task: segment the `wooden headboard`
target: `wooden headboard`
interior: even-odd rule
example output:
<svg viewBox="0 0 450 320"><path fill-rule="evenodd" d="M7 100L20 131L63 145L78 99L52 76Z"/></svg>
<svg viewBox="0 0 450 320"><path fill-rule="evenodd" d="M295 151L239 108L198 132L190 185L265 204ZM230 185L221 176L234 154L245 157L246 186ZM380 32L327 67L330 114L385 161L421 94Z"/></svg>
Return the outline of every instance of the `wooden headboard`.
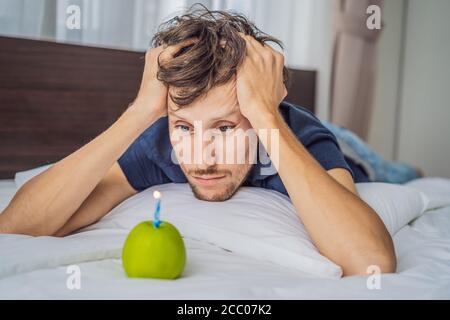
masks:
<svg viewBox="0 0 450 320"><path fill-rule="evenodd" d="M58 161L88 142L112 124L133 100L138 90L144 64L143 53L34 40L0 37L0 179L12 178L15 172ZM315 71L307 71L293 70L290 92L287 100L308 108L314 111L315 87Z"/></svg>

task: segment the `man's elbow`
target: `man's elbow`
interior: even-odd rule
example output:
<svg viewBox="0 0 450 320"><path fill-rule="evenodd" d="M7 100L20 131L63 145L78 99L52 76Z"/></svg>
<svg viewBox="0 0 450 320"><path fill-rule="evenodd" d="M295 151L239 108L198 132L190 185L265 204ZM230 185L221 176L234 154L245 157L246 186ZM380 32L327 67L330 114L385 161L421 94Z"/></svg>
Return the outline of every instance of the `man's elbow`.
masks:
<svg viewBox="0 0 450 320"><path fill-rule="evenodd" d="M25 235L35 237L48 236L52 236L52 232L46 228L45 227L31 226L30 226L26 228L7 226L1 224L1 221L0 224L0 234L8 234L21 235Z"/></svg>
<svg viewBox="0 0 450 320"><path fill-rule="evenodd" d="M22 214L8 207L0 214L0 234L12 234L34 236L34 237L43 236L51 236L55 231L50 227L48 223L35 221L30 221L30 219L25 219L17 220L12 217Z"/></svg>
<svg viewBox="0 0 450 320"><path fill-rule="evenodd" d="M345 266L343 266L343 275L345 276L362 275L366 276L375 274L394 273L396 272L397 262L395 254L393 251L387 251L369 255L361 255L354 258L352 262Z"/></svg>

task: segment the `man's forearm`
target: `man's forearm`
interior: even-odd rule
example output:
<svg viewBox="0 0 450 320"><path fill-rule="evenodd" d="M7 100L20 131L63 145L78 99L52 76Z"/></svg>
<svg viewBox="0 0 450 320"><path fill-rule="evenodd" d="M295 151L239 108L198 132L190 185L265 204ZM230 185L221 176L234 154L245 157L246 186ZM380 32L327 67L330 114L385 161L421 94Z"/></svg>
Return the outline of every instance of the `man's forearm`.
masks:
<svg viewBox="0 0 450 320"><path fill-rule="evenodd" d="M391 262L395 260L392 241L383 223L374 211L354 193L347 189L338 182L328 173L320 165L297 139L279 114L262 114L252 121L252 126L256 129L279 129L279 157L269 156L279 163L274 163L296 209L305 226L319 250L326 256L343 267L345 274L365 273L369 265L379 265L383 272L393 272ZM265 147L269 154L273 151L269 142Z"/></svg>
<svg viewBox="0 0 450 320"><path fill-rule="evenodd" d="M145 111L144 107L133 105L108 129L89 143L74 153L57 163L48 170L26 183L17 193L10 204L0 216L0 233L20 233L36 235L47 235L52 234L62 227L88 196L110 168L137 137L157 119L149 112Z"/></svg>

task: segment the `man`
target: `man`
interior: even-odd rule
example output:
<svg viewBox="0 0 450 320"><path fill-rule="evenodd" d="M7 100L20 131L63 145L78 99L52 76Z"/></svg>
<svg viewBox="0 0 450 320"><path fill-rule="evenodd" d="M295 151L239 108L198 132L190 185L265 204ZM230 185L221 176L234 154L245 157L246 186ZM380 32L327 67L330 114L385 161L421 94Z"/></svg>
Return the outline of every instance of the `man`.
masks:
<svg viewBox="0 0 450 320"><path fill-rule="evenodd" d="M228 13L199 10L176 18L163 25L154 39L154 48L148 51L140 90L135 100L124 113L112 126L91 142L31 180L21 188L0 217L0 233L65 236L100 219L123 200L151 186L170 182L189 183L197 199L209 201L226 201L243 185L272 189L289 196L312 239L321 253L342 267L345 275L365 274L369 266L376 265L384 272L394 272L396 263L392 240L384 225L375 212L358 197L354 182L365 179L362 171L352 162L346 162L333 135L311 113L281 101L286 97L284 57L265 42L277 40L262 33L242 16ZM202 158L200 162L173 162L173 151L190 138L198 139L201 131L213 132L216 139L225 136L231 138L250 129L257 133L277 172L263 174L263 165L248 162L228 164L216 160L239 150L236 145L226 142L220 147L200 137L202 147L212 146L209 161ZM251 149L247 143L243 148L244 159L252 159ZM275 138L266 139L262 132L276 132ZM180 157L191 149L192 145L175 154Z"/></svg>

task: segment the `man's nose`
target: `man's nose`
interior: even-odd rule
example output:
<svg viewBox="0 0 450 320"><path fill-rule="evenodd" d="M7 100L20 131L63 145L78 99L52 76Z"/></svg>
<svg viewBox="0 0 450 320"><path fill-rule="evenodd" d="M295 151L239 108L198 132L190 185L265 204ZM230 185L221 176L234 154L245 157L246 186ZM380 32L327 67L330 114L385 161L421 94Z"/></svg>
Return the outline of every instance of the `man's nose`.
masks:
<svg viewBox="0 0 450 320"><path fill-rule="evenodd" d="M194 153L196 161L196 164L202 167L202 169L212 166L217 164L216 150L216 146L215 141L213 137L207 135L197 136L197 132L195 138L197 143L194 144Z"/></svg>

